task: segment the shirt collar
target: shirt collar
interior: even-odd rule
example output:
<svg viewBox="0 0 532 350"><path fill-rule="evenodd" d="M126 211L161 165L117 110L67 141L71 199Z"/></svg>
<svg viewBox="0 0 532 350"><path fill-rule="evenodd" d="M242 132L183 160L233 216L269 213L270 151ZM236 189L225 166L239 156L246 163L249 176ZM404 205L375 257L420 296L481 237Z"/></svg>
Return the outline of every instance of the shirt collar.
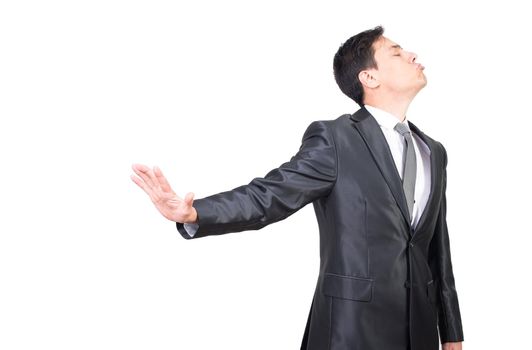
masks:
<svg viewBox="0 0 532 350"><path fill-rule="evenodd" d="M396 124L401 121L395 116L388 112L373 106L367 105L363 105L371 114L376 120L380 126L389 129L394 130ZM401 123L405 124L408 128L410 130L406 116L405 119Z"/></svg>
<svg viewBox="0 0 532 350"><path fill-rule="evenodd" d="M373 106L365 105L364 106L371 114L376 120L380 126L389 129L394 130L396 124L401 121L397 117L388 112ZM421 142L422 147L424 148L429 156L431 152L429 147L424 143L426 142ZM411 131L406 116L405 119L402 123L406 125L410 131ZM411 132L411 134L418 137L417 133Z"/></svg>

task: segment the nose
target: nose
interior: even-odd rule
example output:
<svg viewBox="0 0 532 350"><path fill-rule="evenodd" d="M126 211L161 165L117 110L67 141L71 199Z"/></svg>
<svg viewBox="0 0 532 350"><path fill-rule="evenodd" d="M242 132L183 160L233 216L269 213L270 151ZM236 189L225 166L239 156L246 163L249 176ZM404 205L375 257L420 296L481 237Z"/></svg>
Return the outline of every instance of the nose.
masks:
<svg viewBox="0 0 532 350"><path fill-rule="evenodd" d="M417 54L413 52L409 52L408 54L409 60L410 63L414 63L417 58Z"/></svg>

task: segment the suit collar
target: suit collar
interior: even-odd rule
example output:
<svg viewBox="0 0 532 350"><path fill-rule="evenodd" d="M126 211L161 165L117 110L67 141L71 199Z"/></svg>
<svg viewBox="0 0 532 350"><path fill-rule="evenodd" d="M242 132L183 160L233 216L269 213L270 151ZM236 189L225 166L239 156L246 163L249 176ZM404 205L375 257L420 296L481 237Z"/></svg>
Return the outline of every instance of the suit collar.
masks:
<svg viewBox="0 0 532 350"><path fill-rule="evenodd" d="M395 165L391 151L379 124L375 118L365 107L362 107L349 117L354 122L353 125L361 135L378 167L390 189L409 227L410 223L408 208L400 176ZM440 174L436 165L434 145L430 139L415 125L408 120L408 124L412 131L424 141L428 147L430 152L431 182L429 198L425 208L415 230L411 232L412 238L416 232L421 230L426 222L427 212L433 210L432 207L436 183L440 181Z"/></svg>

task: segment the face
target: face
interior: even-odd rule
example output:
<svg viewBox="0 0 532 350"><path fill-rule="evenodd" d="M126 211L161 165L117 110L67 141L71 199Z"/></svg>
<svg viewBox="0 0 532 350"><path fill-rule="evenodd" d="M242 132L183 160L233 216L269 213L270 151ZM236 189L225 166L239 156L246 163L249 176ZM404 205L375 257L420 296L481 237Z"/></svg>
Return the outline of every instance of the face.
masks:
<svg viewBox="0 0 532 350"><path fill-rule="evenodd" d="M372 69L366 70L367 74L362 77L370 88L379 88L389 94L405 95L405 94L413 96L426 85L427 81L423 71L424 66L416 62L417 55L412 52L406 51L398 44L383 36L374 43L375 52L374 57L379 69Z"/></svg>

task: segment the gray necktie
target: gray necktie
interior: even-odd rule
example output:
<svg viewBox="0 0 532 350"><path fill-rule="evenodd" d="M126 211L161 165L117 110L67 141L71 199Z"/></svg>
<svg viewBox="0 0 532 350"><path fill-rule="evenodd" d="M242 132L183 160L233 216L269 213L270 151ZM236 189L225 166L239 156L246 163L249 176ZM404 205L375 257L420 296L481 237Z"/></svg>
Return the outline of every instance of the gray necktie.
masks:
<svg viewBox="0 0 532 350"><path fill-rule="evenodd" d="M414 199L414 195L416 176L416 158L413 143L412 137L409 128L404 123L398 122L394 129L404 136L406 143L406 147L403 153L403 175L402 179L404 192L407 200L407 202L411 220L412 219Z"/></svg>

